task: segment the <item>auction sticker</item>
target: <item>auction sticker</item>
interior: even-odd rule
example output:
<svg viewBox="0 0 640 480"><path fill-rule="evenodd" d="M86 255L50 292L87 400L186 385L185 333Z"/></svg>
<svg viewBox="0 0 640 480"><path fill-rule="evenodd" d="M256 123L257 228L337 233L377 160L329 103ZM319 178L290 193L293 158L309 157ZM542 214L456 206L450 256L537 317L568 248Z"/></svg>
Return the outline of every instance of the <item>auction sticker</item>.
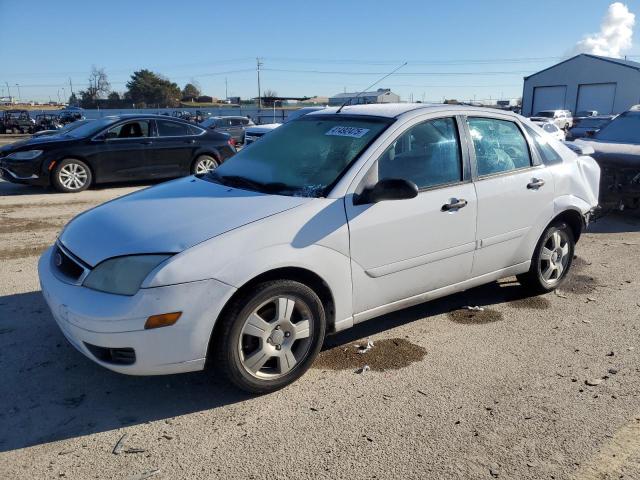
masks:
<svg viewBox="0 0 640 480"><path fill-rule="evenodd" d="M334 136L350 137L355 138L361 138L370 130L365 128L352 127L340 126L335 126L325 133L325 135Z"/></svg>

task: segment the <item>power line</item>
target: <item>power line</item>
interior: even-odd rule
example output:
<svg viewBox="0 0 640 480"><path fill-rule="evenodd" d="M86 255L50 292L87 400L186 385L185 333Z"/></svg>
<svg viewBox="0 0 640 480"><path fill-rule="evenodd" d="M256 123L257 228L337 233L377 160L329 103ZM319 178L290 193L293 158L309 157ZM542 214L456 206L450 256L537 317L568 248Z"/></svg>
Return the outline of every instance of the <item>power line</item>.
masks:
<svg viewBox="0 0 640 480"><path fill-rule="evenodd" d="M492 71L460 72L407 72L397 73L396 76L441 76L472 75L523 75L533 73L529 70L525 71ZM268 68L264 68L263 71L268 71L290 73L330 74L333 75L381 75L387 72L377 72L371 71L367 72L359 71L336 71L314 70L284 69Z"/></svg>

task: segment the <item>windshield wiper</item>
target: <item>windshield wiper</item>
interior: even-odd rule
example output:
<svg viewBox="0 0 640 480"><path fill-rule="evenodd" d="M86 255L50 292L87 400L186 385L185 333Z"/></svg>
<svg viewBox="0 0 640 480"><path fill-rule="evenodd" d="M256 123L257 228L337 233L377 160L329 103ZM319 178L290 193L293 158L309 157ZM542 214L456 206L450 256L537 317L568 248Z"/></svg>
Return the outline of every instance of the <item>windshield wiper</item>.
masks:
<svg viewBox="0 0 640 480"><path fill-rule="evenodd" d="M259 191L264 191L265 187L263 183L249 179L248 178L236 175L220 175L215 172L210 174L210 178L218 181L224 185L241 188L243 187Z"/></svg>

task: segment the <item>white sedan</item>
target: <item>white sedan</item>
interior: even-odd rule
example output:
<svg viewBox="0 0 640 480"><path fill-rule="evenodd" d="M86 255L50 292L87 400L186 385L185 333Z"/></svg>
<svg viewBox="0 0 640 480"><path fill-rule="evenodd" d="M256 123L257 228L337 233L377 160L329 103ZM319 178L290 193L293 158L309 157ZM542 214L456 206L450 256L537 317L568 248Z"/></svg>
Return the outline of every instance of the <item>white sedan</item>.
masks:
<svg viewBox="0 0 640 480"><path fill-rule="evenodd" d="M554 138L559 141L566 141L566 132L558 127L555 123L547 121L537 121L533 120L532 123L541 128L545 132L550 135Z"/></svg>
<svg viewBox="0 0 640 480"><path fill-rule="evenodd" d="M38 264L43 293L62 332L79 351L100 365L118 372L139 375L166 374L204 369L207 359L240 388L253 392L268 392L283 387L301 376L312 364L326 335L393 311L514 275L533 293L549 291L561 285L571 266L575 246L598 201L599 167L590 157L576 154L541 132L523 117L494 110L450 105L386 104L324 109L283 125L208 174L174 180L118 199L81 214L69 223Z"/></svg>

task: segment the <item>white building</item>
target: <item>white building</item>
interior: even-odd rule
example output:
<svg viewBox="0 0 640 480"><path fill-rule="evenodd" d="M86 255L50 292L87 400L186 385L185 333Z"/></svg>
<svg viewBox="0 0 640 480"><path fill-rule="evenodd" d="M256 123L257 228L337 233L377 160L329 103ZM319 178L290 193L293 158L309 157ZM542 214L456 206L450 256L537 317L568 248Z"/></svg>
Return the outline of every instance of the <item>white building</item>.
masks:
<svg viewBox="0 0 640 480"><path fill-rule="evenodd" d="M529 117L542 110L561 109L569 110L574 113L586 110L596 110L600 114L618 114L628 109L633 105L640 103L640 63L626 60L586 54L581 54L524 78L522 106L522 114Z"/></svg>

